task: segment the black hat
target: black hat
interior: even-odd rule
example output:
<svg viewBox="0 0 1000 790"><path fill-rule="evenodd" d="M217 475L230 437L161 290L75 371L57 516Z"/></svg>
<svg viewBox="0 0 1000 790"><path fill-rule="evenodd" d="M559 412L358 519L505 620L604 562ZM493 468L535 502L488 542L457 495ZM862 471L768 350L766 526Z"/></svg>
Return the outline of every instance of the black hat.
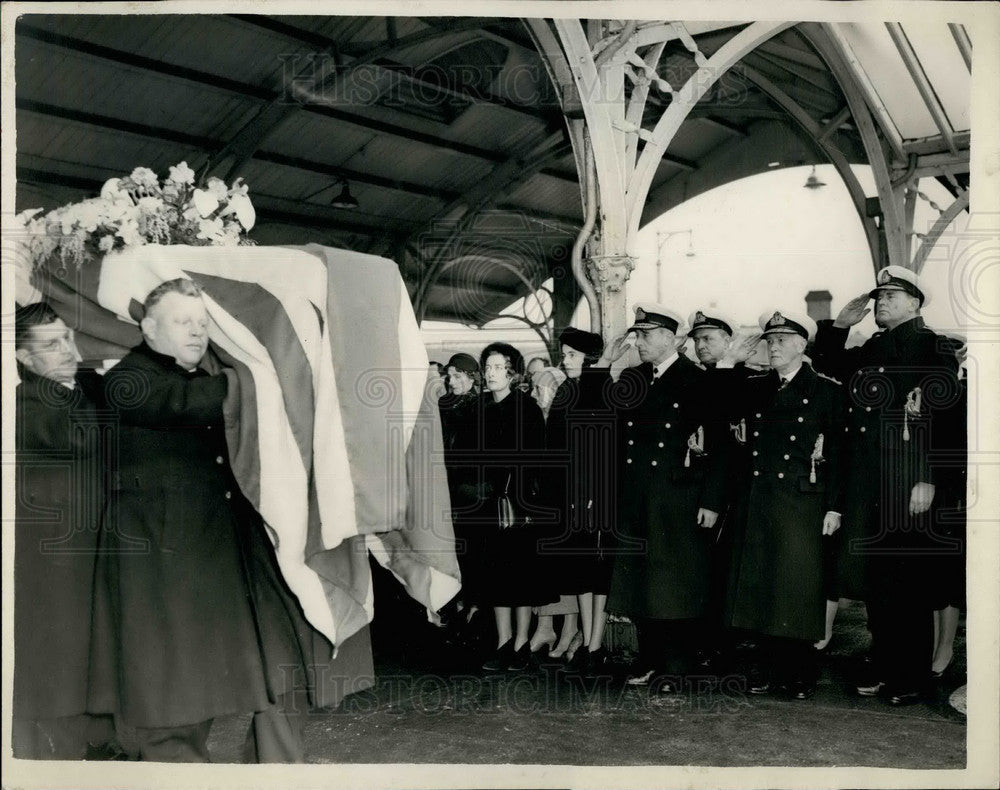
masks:
<svg viewBox="0 0 1000 790"><path fill-rule="evenodd" d="M453 367L457 370L467 373L471 376L476 376L479 372L479 366L477 360L469 354L460 352L453 355L446 364L445 369Z"/></svg>
<svg viewBox="0 0 1000 790"><path fill-rule="evenodd" d="M586 355L600 356L604 349L604 343L602 338L599 334L588 332L572 327L566 327L560 334L558 339L561 344L568 346Z"/></svg>

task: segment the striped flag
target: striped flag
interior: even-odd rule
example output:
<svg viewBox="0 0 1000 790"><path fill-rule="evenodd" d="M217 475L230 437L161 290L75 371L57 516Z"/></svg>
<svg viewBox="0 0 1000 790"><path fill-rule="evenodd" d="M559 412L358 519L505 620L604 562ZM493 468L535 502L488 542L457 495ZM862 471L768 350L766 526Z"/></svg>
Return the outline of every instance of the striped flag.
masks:
<svg viewBox="0 0 1000 790"><path fill-rule="evenodd" d="M211 321L210 335L218 360L237 371L238 386L230 391L225 411L231 463L243 492L261 513L274 544L280 570L311 624L337 647L371 621L374 614L368 551L427 609L429 617L457 593L459 585L437 407L429 385L429 363L403 282L394 263L384 258L314 245L302 247L198 247L145 245L109 255L101 263L70 272L46 270L35 281L68 323L78 327L78 342L85 358L119 358L140 339L137 325L145 295L161 281L188 276L203 288Z"/></svg>

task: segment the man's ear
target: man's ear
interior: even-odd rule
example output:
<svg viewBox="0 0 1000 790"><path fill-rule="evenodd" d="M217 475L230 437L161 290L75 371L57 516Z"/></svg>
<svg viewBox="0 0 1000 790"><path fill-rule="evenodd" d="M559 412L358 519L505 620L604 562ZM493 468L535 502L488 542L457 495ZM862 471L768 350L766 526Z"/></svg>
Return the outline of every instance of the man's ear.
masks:
<svg viewBox="0 0 1000 790"><path fill-rule="evenodd" d="M33 361L31 353L25 348L18 348L15 353L17 361L30 370L33 370Z"/></svg>

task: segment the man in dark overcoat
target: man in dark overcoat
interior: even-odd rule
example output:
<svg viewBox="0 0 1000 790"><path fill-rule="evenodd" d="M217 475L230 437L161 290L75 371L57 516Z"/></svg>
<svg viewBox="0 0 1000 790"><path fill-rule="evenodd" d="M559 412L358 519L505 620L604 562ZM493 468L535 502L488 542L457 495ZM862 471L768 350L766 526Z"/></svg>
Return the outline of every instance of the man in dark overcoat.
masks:
<svg viewBox="0 0 1000 790"><path fill-rule="evenodd" d="M741 446L737 440L745 431L745 422L739 400L730 390L758 371L747 367L744 360L735 361L732 366L720 371L717 366L730 349L741 345L740 325L735 319L713 307L702 307L692 312L688 318L689 334L698 364L707 373L714 413L728 430L725 437L727 456L739 454ZM706 619L706 644L701 664L709 668L720 669L734 646L731 634L725 623L725 602L731 559L735 525L732 510L734 504L731 500L716 521L711 549L710 592L711 598L709 615Z"/></svg>
<svg viewBox="0 0 1000 790"><path fill-rule="evenodd" d="M930 579L936 556L955 550L938 518L940 504L947 499L943 489L956 461L947 448L961 446L963 433L957 365L952 342L928 328L919 313L927 298L916 273L899 266L889 266L879 271L875 289L850 301L833 322L821 322L814 351L815 366L845 384L848 398L848 433L852 457L847 484L839 582L844 596L863 599L867 602L874 677L861 680L857 691L864 695L882 694L892 705L903 705L919 700L929 677L933 643L933 620ZM881 330L858 348L845 349L848 332L870 312L866 305L875 299L875 320Z"/></svg>
<svg viewBox="0 0 1000 790"><path fill-rule="evenodd" d="M113 489L105 519L95 615L92 703L119 714L136 732L141 758L156 761L208 761L207 739L214 716L254 712L244 751L244 759L265 762L303 761L301 730L308 705L303 689L312 670L310 643L314 635L281 579L259 515L241 493L229 464L222 410L234 371L227 369L213 376L200 366L208 348L208 315L198 286L183 278L158 285L147 297L141 327L144 341L105 375L105 395L120 420Z"/></svg>
<svg viewBox="0 0 1000 790"><path fill-rule="evenodd" d="M78 370L78 354L72 331L46 303L18 307L15 317L15 345L20 381L16 394L16 482L14 576L14 672L12 742L14 757L26 759L90 759L114 741L114 727L112 717L88 714L87 697L94 571L99 524L104 502L99 376L93 371Z"/></svg>
<svg viewBox="0 0 1000 790"><path fill-rule="evenodd" d="M617 553L607 609L627 614L637 626L639 657L635 673L627 681L634 686L653 682L658 691L677 691L681 676L692 671L710 599L710 564L711 530L722 507L725 490L721 424L708 403L705 373L677 351L677 338L684 319L664 305L644 304L635 307L635 321L627 334L633 333L641 365L623 370L610 396L618 414L620 486ZM625 354L625 339L614 340L606 359L613 361Z"/></svg>
<svg viewBox="0 0 1000 790"><path fill-rule="evenodd" d="M776 687L785 687L795 699L808 699L814 692L818 666L813 644L824 637L827 583L824 577L829 538L840 528L845 407L842 388L834 381L816 373L803 358L807 343L815 336L816 326L808 316L795 312L773 310L762 315L759 322L767 345L771 371L746 378L737 376L728 382L727 393L742 410L740 440L744 450L735 479L739 494L734 520L736 529L726 617L732 627L761 635L765 671L751 680L750 693L764 694ZM736 356L731 352L718 366L729 367Z"/></svg>

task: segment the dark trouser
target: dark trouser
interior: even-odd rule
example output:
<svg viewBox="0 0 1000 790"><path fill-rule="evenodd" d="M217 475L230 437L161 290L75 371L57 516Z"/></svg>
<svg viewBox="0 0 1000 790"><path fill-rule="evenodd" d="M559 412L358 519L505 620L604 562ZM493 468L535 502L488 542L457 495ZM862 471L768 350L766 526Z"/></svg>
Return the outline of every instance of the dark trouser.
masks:
<svg viewBox="0 0 1000 790"><path fill-rule="evenodd" d="M918 690L925 686L930 675L933 646L933 611L931 602L925 591L929 580L922 577L926 562L921 556L892 556L872 558L871 563L874 582L871 596L867 603L869 626L872 636L872 657L877 678L886 683L890 690Z"/></svg>
<svg viewBox="0 0 1000 790"><path fill-rule="evenodd" d="M113 717L109 715L80 714L71 716L41 719L12 718L12 749L14 758L22 759L75 760L86 758L89 747L102 747L115 743L115 729Z"/></svg>
<svg viewBox="0 0 1000 790"><path fill-rule="evenodd" d="M775 683L784 683L788 684L803 683L814 684L818 676L818 661L817 652L813 646L813 640L805 640L781 637L766 636L761 638L760 654L770 680Z"/></svg>
<svg viewBox="0 0 1000 790"><path fill-rule="evenodd" d="M303 740L303 729L309 709L308 695L305 690L298 690L279 696L277 704L266 710L255 714L248 730L243 752L244 761L248 763L302 763L305 759Z"/></svg>
<svg viewBox="0 0 1000 790"><path fill-rule="evenodd" d="M294 763L304 761L302 731L308 709L305 691L290 693L280 696L276 705L254 714L244 743L243 757L246 762ZM210 762L207 742L212 723L210 719L193 725L155 728L136 728L136 735L142 760L160 762Z"/></svg>
<svg viewBox="0 0 1000 790"><path fill-rule="evenodd" d="M734 638L726 618L727 590L731 568L733 545L733 533L736 526L734 513L720 515L721 524L710 548L710 588L709 615L705 619L705 638L704 649L719 653L730 651L733 646Z"/></svg>
<svg viewBox="0 0 1000 790"><path fill-rule="evenodd" d="M681 619L675 620L648 618L636 619L639 664L646 669L652 669L659 673L674 675L685 675L697 670L696 655L698 648L703 646L704 636L704 624L702 619Z"/></svg>
<svg viewBox="0 0 1000 790"><path fill-rule="evenodd" d="M210 762L207 741L213 720L209 720L191 725L168 727L138 727L134 732L141 760L152 762Z"/></svg>

